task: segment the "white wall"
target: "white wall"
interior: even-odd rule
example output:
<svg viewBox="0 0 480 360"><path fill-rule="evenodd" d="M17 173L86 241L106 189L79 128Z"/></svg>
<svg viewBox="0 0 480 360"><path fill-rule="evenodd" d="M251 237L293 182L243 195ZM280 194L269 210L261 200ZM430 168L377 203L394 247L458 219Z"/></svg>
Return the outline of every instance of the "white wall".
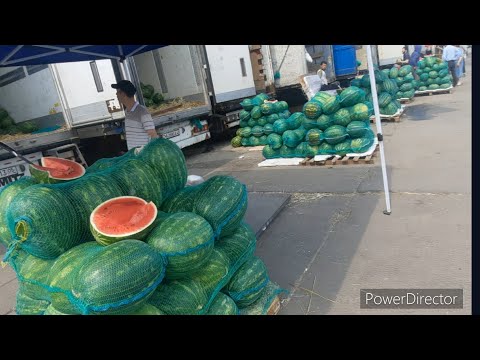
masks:
<svg viewBox="0 0 480 360"><path fill-rule="evenodd" d="M282 87L299 83L300 77L308 73L305 52L305 45L290 45L286 54L285 53L287 49L288 45L271 45L270 49L272 60L272 65L274 73L278 70L284 56L286 57L280 70L280 79L275 81L275 85L278 87Z"/></svg>
<svg viewBox="0 0 480 360"><path fill-rule="evenodd" d="M144 53L134 56L135 65L139 79L145 85L152 85L156 92L162 93L161 88L160 82L157 74L157 70L155 64L153 56L153 52L149 51L149 52Z"/></svg>
<svg viewBox="0 0 480 360"><path fill-rule="evenodd" d="M56 64L63 87L67 98L68 106L72 108L94 103L101 102L111 99L116 99L116 90L111 88L111 84L116 82L112 65L110 60L98 60L96 62L103 88L103 92L98 92L95 83L89 61Z"/></svg>
<svg viewBox="0 0 480 360"><path fill-rule="evenodd" d="M396 60L403 57L402 50L403 45L377 45L379 61L379 64L382 65L395 64Z"/></svg>
<svg viewBox="0 0 480 360"><path fill-rule="evenodd" d="M55 104L60 102L58 94L56 90L50 69L48 68L30 75L25 71L26 77L0 88L0 106L8 111L10 115L17 123L49 115L50 109L55 108ZM2 75L18 67L9 67L7 68L0 68L0 75Z"/></svg>

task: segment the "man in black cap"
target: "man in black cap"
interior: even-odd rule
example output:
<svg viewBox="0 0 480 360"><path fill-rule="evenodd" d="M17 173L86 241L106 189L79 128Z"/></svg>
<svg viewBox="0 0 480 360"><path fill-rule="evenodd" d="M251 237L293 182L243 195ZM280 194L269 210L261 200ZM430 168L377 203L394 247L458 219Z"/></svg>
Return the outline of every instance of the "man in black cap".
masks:
<svg viewBox="0 0 480 360"><path fill-rule="evenodd" d="M146 107L139 104L134 97L136 90L135 86L128 80L121 80L116 84L112 84L111 87L117 90L116 94L119 101L124 107L126 115L125 118L125 131L128 150L132 149L132 148L145 145L152 139L158 137L152 118Z"/></svg>

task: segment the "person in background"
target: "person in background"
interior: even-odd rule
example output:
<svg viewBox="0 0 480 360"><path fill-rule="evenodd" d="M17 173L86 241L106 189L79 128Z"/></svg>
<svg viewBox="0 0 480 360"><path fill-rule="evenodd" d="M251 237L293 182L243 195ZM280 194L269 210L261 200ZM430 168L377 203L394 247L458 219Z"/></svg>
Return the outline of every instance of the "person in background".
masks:
<svg viewBox="0 0 480 360"><path fill-rule="evenodd" d="M326 74L327 65L328 65L326 61L322 61L320 67L321 68L317 71L317 75L319 76L321 84L320 91L335 90L341 89L338 83L339 82L333 82L335 83L328 84L328 82Z"/></svg>
<svg viewBox="0 0 480 360"><path fill-rule="evenodd" d="M412 66L412 72L415 79L417 80L420 78L419 77L416 72L418 61L420 60L421 54L421 50L422 46L420 45L415 45L415 49L413 53L412 53L410 57L409 64L410 65Z"/></svg>
<svg viewBox="0 0 480 360"><path fill-rule="evenodd" d="M138 146L145 146L150 140L158 137L152 118L146 107L141 105L136 101L134 96L137 90L135 86L128 80L122 80L117 83L110 86L117 90L116 94L119 101L124 107L125 111L125 132L128 150Z"/></svg>
<svg viewBox="0 0 480 360"><path fill-rule="evenodd" d="M433 54L432 45L425 45L425 54L423 55L428 56L433 56Z"/></svg>
<svg viewBox="0 0 480 360"><path fill-rule="evenodd" d="M464 67L465 50L462 47L461 45L457 45L458 52L457 50L457 52L458 58L456 66L456 74L458 79L459 79L465 75L463 73ZM461 85L460 79L457 85Z"/></svg>
<svg viewBox="0 0 480 360"><path fill-rule="evenodd" d="M456 69L458 61L460 54L460 50L458 49L453 45L448 45L443 49L442 60L448 63L448 68L453 78L453 87L456 87L458 84L458 80L456 72Z"/></svg>
<svg viewBox="0 0 480 360"><path fill-rule="evenodd" d="M397 60L397 64L400 65L404 65L408 64L410 60L410 56L408 52L406 46L402 47L402 58Z"/></svg>

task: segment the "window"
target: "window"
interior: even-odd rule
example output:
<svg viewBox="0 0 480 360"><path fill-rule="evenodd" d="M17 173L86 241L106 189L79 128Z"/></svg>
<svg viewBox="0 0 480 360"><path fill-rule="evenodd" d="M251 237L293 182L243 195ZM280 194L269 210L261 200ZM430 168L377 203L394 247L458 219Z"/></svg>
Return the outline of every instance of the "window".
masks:
<svg viewBox="0 0 480 360"><path fill-rule="evenodd" d="M22 66L0 76L0 87L2 87L12 83L16 81L26 77L24 69L24 67Z"/></svg>
<svg viewBox="0 0 480 360"><path fill-rule="evenodd" d="M103 87L98 70L97 66L96 61L91 61L90 64L91 69L95 83L97 90L97 92L102 92L104 91Z"/></svg>

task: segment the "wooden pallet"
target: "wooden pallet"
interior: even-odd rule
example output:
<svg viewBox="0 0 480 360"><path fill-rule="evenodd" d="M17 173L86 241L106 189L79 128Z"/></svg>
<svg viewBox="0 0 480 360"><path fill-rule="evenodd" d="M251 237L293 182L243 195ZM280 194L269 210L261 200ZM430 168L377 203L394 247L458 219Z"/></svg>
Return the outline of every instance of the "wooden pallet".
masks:
<svg viewBox="0 0 480 360"><path fill-rule="evenodd" d="M403 104L409 104L414 101L414 98L409 99L407 98L402 98L404 99L399 99L400 103Z"/></svg>
<svg viewBox="0 0 480 360"><path fill-rule="evenodd" d="M388 117L384 117L386 116L381 117L381 121L384 122L398 122L402 121L400 119L403 113L402 114L394 116ZM376 122L375 118L370 118L370 123L374 123Z"/></svg>
<svg viewBox="0 0 480 360"><path fill-rule="evenodd" d="M306 158L299 164L305 166L322 166L345 165L350 165L369 164L373 164L378 150L378 144L377 146L372 154L367 156L344 156L340 158L333 156L330 157L325 160L319 161L315 161L314 158Z"/></svg>
<svg viewBox="0 0 480 360"><path fill-rule="evenodd" d="M450 94L452 93L452 89L440 89L436 90L428 90L418 93L416 91L415 96L430 96L438 94Z"/></svg>
<svg viewBox="0 0 480 360"><path fill-rule="evenodd" d="M267 315L277 315L279 311L281 306L280 299L277 295L271 304L267 312Z"/></svg>

